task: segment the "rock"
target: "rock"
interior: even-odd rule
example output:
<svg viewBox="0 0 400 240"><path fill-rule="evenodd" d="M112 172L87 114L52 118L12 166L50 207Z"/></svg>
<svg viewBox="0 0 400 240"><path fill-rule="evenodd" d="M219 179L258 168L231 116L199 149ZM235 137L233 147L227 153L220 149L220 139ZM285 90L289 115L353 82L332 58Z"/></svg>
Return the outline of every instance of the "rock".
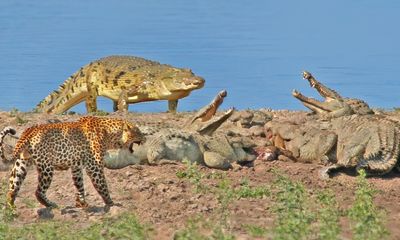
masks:
<svg viewBox="0 0 400 240"><path fill-rule="evenodd" d="M162 192L166 192L169 188L168 186L162 183L160 183L159 185L158 183L157 189Z"/></svg>
<svg viewBox="0 0 400 240"><path fill-rule="evenodd" d="M40 208L42 209L38 209L37 212L39 219L53 219L54 217L54 215L52 211L52 208Z"/></svg>
<svg viewBox="0 0 400 240"><path fill-rule="evenodd" d="M113 216L117 216L121 214L121 213L125 211L124 210L121 206L113 205L115 206L111 206L108 212L108 213L111 217Z"/></svg>
<svg viewBox="0 0 400 240"><path fill-rule="evenodd" d="M250 127L249 131L253 137L254 136L265 137L265 135L263 126L258 125Z"/></svg>
<svg viewBox="0 0 400 240"><path fill-rule="evenodd" d="M252 126L264 126L268 121L272 120L272 116L265 113L261 111L255 111L251 123Z"/></svg>

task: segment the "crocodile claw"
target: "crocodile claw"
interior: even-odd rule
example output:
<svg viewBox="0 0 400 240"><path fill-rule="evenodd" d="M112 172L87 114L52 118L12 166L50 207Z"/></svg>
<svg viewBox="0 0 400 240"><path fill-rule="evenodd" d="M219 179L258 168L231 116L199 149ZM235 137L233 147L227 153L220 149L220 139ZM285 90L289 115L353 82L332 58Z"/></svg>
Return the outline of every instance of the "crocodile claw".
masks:
<svg viewBox="0 0 400 240"><path fill-rule="evenodd" d="M328 180L330 178L329 171L330 173L330 168L328 167L324 168L322 168L319 172L319 177L323 180Z"/></svg>

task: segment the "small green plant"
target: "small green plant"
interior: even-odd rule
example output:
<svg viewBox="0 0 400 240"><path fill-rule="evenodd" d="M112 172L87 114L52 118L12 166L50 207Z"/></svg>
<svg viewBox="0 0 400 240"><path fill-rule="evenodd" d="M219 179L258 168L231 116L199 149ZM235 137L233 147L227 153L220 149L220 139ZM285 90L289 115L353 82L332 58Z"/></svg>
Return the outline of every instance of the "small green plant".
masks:
<svg viewBox="0 0 400 240"><path fill-rule="evenodd" d="M223 178L218 184L216 193L217 195L217 199L220 205L220 209L221 223L226 227L228 227L228 221L229 213L228 209L230 204L233 200L235 197L235 192L231 186L231 181L227 178Z"/></svg>
<svg viewBox="0 0 400 240"><path fill-rule="evenodd" d="M24 119L19 115L17 115L16 118L16 122L18 125L22 125L27 123L30 121L25 119Z"/></svg>
<svg viewBox="0 0 400 240"><path fill-rule="evenodd" d="M195 191L198 192L206 191L207 187L203 184L202 183L202 179L206 176L202 173L201 173L198 167L197 163L192 163L189 161L183 161L183 162L186 166L185 170L181 171L182 170L177 171L176 174L177 177L182 179L183 178L189 179L191 183L195 186Z"/></svg>
<svg viewBox="0 0 400 240"><path fill-rule="evenodd" d="M233 235L228 233L228 234L224 232L223 228L219 227L221 226L216 225L213 230L213 232L211 236L211 239L220 240L233 240L236 238Z"/></svg>
<svg viewBox="0 0 400 240"><path fill-rule="evenodd" d="M27 207L32 209L35 208L39 207L39 205L37 201L29 198L24 198L20 200L23 202L21 203L24 203Z"/></svg>
<svg viewBox="0 0 400 240"><path fill-rule="evenodd" d="M97 111L92 113L92 115L97 116L108 116L109 114L109 113L103 110L97 110Z"/></svg>
<svg viewBox="0 0 400 240"><path fill-rule="evenodd" d="M202 217L199 216L192 219L189 219L187 223L185 228L176 232L173 238L175 240L231 240L235 239L234 236L225 233L221 225L217 223L205 221Z"/></svg>
<svg viewBox="0 0 400 240"><path fill-rule="evenodd" d="M340 215L339 209L334 193L331 191L324 191L317 194L317 198L320 205L320 207L317 214L318 228L317 234L319 239L330 240L334 240L339 239L339 235L341 231L341 228L339 223Z"/></svg>
<svg viewBox="0 0 400 240"><path fill-rule="evenodd" d="M356 240L367 239L383 239L388 237L389 233L385 227L383 221L383 212L376 207L373 202L374 196L377 191L373 189L366 179L366 174L364 170L359 170L357 178L357 185L355 193L355 200L348 212L349 217L352 221L353 238Z"/></svg>
<svg viewBox="0 0 400 240"><path fill-rule="evenodd" d="M307 202L308 204L307 194L304 187L301 183L291 181L289 178L280 174L276 174L277 178L274 184L276 189L275 196L275 204L273 208L277 216L275 222L273 231L274 235L274 239L284 240L288 240L309 239L312 232L311 229L311 224L314 219L313 213L308 209Z"/></svg>
<svg viewBox="0 0 400 240"><path fill-rule="evenodd" d="M6 226L7 223L13 220L16 216L15 212L7 206L6 205L7 200L6 199L6 193L8 189L8 184L6 180L4 178L0 183L0 192L1 190L0 199L0 225L2 225Z"/></svg>
<svg viewBox="0 0 400 240"><path fill-rule="evenodd" d="M268 232L266 228L260 226L248 224L246 224L242 226L250 236L256 238L266 237L266 236Z"/></svg>
<svg viewBox="0 0 400 240"><path fill-rule="evenodd" d="M174 235L173 239L176 240L206 240L207 238L206 236L200 233L201 223L203 220L199 217L195 217L197 218L189 219L188 221L185 228L176 232Z"/></svg>
<svg viewBox="0 0 400 240"><path fill-rule="evenodd" d="M243 179L239 188L235 190L236 197L239 198L262 198L270 195L270 191L268 187L267 186L263 186L251 187L249 184L249 183L248 179Z"/></svg>
<svg viewBox="0 0 400 240"><path fill-rule="evenodd" d="M14 107L10 110L9 116L10 114L10 117L15 117L20 113L19 109L18 109Z"/></svg>
<svg viewBox="0 0 400 240"><path fill-rule="evenodd" d="M16 122L19 126L20 125L24 124L30 121L27 120L22 118L21 115L22 113L16 108L12 108L10 111L10 117L15 117Z"/></svg>
<svg viewBox="0 0 400 240"><path fill-rule="evenodd" d="M95 224L86 229L82 230L76 237L80 239L139 239L148 239L150 234L152 230L149 226L141 224L135 215L128 213L124 213L116 218L112 218L106 219L103 222Z"/></svg>

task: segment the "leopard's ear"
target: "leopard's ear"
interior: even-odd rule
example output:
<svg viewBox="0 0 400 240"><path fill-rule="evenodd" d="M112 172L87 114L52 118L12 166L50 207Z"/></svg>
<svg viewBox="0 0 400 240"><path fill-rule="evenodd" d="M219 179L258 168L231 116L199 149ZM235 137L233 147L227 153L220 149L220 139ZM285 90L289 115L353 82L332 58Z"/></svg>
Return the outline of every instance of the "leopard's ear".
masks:
<svg viewBox="0 0 400 240"><path fill-rule="evenodd" d="M123 124L122 129L123 131L127 131L131 129L130 123L129 125L128 122L124 121Z"/></svg>

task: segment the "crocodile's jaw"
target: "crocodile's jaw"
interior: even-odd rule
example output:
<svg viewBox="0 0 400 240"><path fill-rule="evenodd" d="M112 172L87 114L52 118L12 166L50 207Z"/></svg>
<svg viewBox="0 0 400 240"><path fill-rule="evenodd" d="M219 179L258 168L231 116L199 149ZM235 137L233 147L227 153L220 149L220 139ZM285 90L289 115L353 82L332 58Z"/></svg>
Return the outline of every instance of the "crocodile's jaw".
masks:
<svg viewBox="0 0 400 240"><path fill-rule="evenodd" d="M317 90L320 95L326 100L330 100L333 99L337 100L341 99L341 96L337 93L334 90L330 89L315 79L315 78L310 72L304 71L303 74L303 78L308 81L311 87Z"/></svg>
<svg viewBox="0 0 400 240"><path fill-rule="evenodd" d="M232 108L227 111L221 116L212 120L208 120L210 121L204 125L199 129L196 131L198 132L202 135L212 135L228 118L234 113L235 109L233 108Z"/></svg>
<svg viewBox="0 0 400 240"><path fill-rule="evenodd" d="M326 102L322 102L317 100L313 98L307 97L302 94L296 90L293 90L292 95L296 98L301 101L303 105L315 112L323 114L323 113L327 113L331 112L331 109L327 108L329 107L324 105L326 105Z"/></svg>
<svg viewBox="0 0 400 240"><path fill-rule="evenodd" d="M190 91L202 88L203 87L205 82L204 78L197 76L193 76L195 77L185 78L181 79L170 82L165 82L164 84L165 88L172 92Z"/></svg>

